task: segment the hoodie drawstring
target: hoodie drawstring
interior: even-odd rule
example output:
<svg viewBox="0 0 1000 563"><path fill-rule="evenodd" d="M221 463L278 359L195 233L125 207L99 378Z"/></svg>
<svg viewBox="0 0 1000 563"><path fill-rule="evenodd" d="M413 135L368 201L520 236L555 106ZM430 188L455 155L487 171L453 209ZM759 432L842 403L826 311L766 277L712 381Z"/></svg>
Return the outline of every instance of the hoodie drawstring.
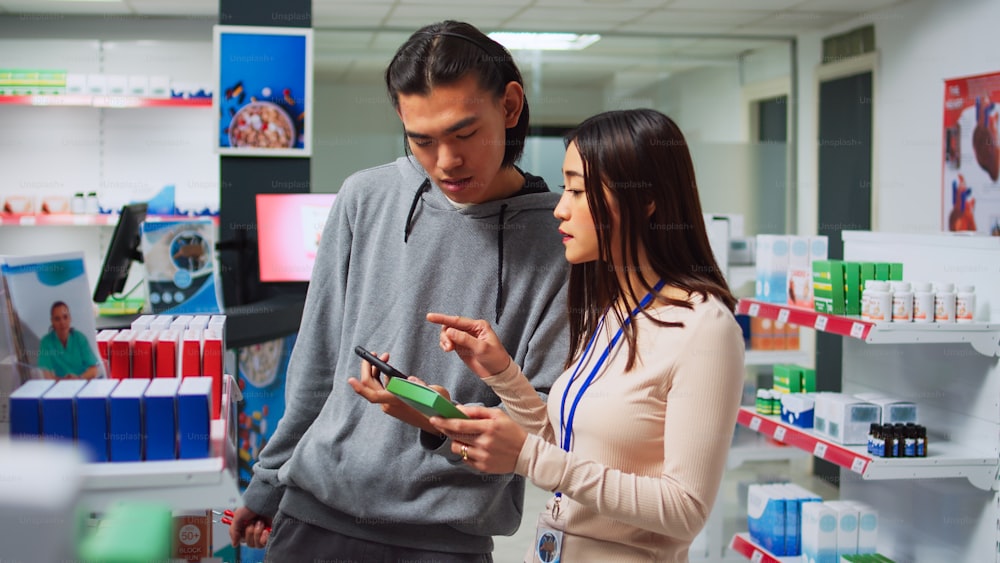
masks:
<svg viewBox="0 0 1000 563"><path fill-rule="evenodd" d="M416 192L412 201L406 220L404 231L404 243L408 242L408 237L411 231L411 222L418 202L422 194L430 189L431 185L429 179L425 179Z"/></svg>
<svg viewBox="0 0 1000 563"><path fill-rule="evenodd" d="M503 308L502 304L503 284L503 261L504 247L503 243L504 229L504 217L507 204L502 204L500 208L497 230L498 256L497 281L497 294L495 308L495 323L499 323L500 318Z"/></svg>

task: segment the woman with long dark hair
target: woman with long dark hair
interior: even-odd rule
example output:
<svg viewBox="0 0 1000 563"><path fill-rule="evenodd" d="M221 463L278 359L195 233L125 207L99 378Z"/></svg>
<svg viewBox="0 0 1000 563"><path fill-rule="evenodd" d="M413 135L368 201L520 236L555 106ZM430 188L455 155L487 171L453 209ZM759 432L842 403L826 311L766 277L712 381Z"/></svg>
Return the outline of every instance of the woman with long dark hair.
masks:
<svg viewBox="0 0 1000 563"><path fill-rule="evenodd" d="M442 325L440 343L444 351L453 351L500 396L507 410L461 407L471 420L432 418L431 423L453 439L452 449L474 468L487 473L518 473L554 494L539 522L529 561L686 561L690 543L704 525L717 495L740 401L743 375L743 341L732 311L735 301L715 260L706 233L692 162L682 133L670 118L651 109L606 112L588 119L569 135L563 169L565 190L555 210L571 270L568 305L571 351L546 403L539 398L486 321L431 313L427 320Z"/></svg>

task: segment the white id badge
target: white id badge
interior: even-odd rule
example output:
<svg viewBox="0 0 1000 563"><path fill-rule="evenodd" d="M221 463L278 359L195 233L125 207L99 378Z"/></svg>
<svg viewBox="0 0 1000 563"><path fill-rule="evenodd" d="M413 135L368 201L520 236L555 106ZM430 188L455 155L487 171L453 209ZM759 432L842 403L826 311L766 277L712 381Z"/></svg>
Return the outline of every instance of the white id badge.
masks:
<svg viewBox="0 0 1000 563"><path fill-rule="evenodd" d="M547 526L542 517L539 517L536 529L536 535L532 550L533 556L532 563L560 563L563 540L563 532Z"/></svg>

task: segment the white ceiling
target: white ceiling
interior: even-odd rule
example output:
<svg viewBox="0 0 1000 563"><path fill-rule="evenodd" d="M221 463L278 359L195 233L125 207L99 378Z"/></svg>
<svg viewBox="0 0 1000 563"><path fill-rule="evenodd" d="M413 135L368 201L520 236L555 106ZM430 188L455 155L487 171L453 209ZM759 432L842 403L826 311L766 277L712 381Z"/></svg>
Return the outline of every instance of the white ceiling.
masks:
<svg viewBox="0 0 1000 563"><path fill-rule="evenodd" d="M312 0L312 23L315 30L315 59L317 78L350 82L377 80L394 50L418 27L447 18L468 21L485 30L597 32L604 36L601 41L576 54L547 52L537 58L516 53L527 80L537 72L547 85L570 87L616 80L643 83L639 76L648 76L650 81L684 70L705 66L734 65L741 54L771 46L780 46L797 33L824 29L908 0L488 0ZM115 2L91 2L44 0L0 0L0 14L64 14L126 17L184 17L217 18L219 0L122 0Z"/></svg>

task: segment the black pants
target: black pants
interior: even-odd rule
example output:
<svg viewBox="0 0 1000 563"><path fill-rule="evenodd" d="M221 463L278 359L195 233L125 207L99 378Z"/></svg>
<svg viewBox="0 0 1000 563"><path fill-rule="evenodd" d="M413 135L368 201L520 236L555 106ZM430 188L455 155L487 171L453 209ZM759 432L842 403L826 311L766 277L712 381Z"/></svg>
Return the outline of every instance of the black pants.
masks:
<svg viewBox="0 0 1000 563"><path fill-rule="evenodd" d="M272 532L268 540L265 563L478 563L493 563L491 554L455 553L421 550L388 545L357 539L306 523L280 512L273 519Z"/></svg>

